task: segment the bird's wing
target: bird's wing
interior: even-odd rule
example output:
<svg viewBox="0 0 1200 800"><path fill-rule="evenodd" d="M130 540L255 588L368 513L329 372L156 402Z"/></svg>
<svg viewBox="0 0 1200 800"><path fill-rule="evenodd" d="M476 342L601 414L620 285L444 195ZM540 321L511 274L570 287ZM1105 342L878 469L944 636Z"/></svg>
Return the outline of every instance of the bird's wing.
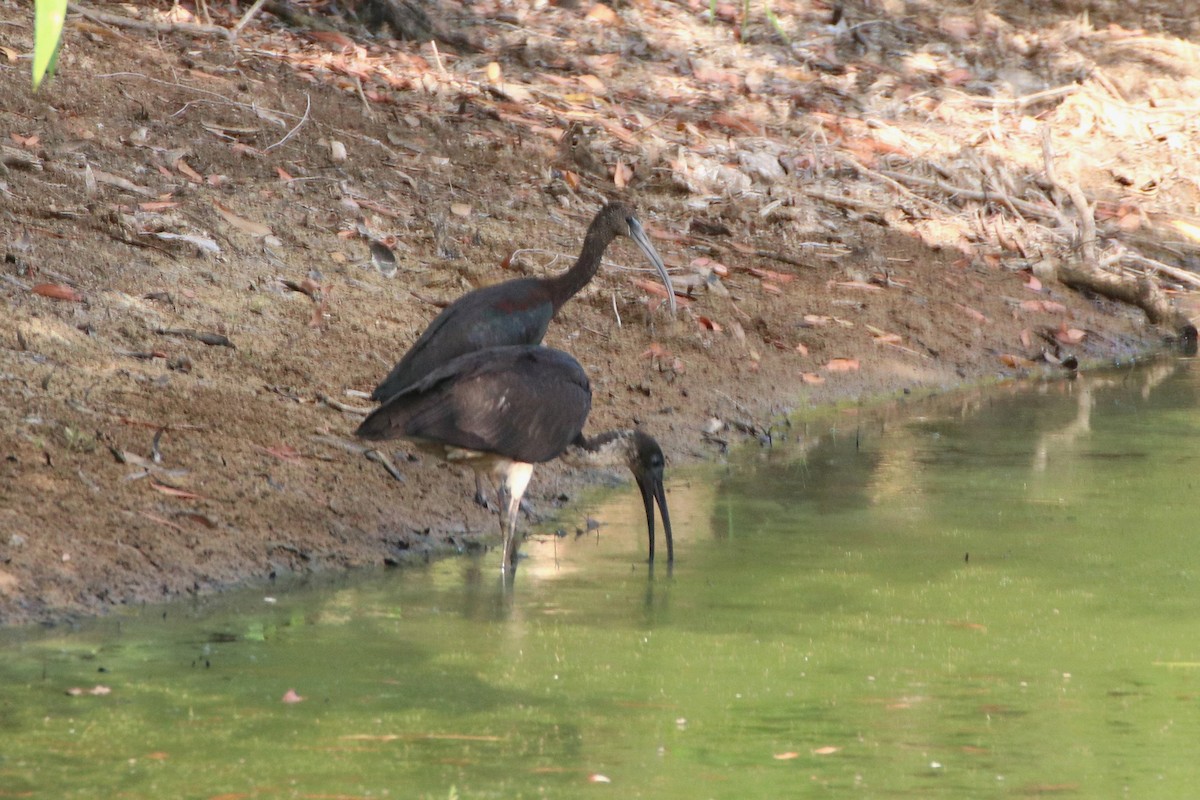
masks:
<svg viewBox="0 0 1200 800"><path fill-rule="evenodd" d="M493 347L516 345L539 344L544 336L553 314L553 307L538 279L518 279L470 292L442 310L373 392L372 399L383 401L421 380L438 368L465 354Z"/></svg>
<svg viewBox="0 0 1200 800"><path fill-rule="evenodd" d="M415 385L394 396L364 420L356 435L368 439L411 438L500 455L534 464L554 459L579 435L590 411L590 385L582 368L571 356L556 350L534 346L494 348L465 355L440 368Z"/></svg>

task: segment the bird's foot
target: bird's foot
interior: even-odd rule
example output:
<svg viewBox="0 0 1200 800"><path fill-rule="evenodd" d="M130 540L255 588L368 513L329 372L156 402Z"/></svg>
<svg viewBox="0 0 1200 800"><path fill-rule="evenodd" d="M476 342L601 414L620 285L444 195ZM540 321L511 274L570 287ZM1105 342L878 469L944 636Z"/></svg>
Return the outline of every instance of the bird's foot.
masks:
<svg viewBox="0 0 1200 800"><path fill-rule="evenodd" d="M478 505L490 512L494 512L498 510L497 508L482 491L477 491L474 496L474 502Z"/></svg>

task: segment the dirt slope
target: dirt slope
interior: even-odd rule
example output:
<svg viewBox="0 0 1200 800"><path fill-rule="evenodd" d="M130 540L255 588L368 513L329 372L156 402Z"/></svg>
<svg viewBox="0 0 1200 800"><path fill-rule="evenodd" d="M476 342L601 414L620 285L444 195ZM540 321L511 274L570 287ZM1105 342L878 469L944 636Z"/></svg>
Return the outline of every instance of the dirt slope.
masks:
<svg viewBox="0 0 1200 800"><path fill-rule="evenodd" d="M1084 188L1102 250L1188 270L1196 255L1181 209L1196 208L1193 83L1199 79L1187 16L1165 3L1139 20L1072 18L1073 8L1030 21L1023 3L963 4L960 15L934 15L917 2L849 4L841 20L819 4L774 4L782 30L720 4L715 24L705 18L708 5L642 0L618 7L561 4L533 12L485 1L437 8L485 54L386 40L305 39L264 13L233 46L216 36L148 31L72 18L58 78L37 97L27 91L31 15L24 4L0 4L0 145L0 303L0 621L43 620L217 588L274 573L376 564L493 542L495 518L470 503L470 476L392 449L404 483L364 456L351 434L359 417L335 406L370 407L364 398L445 301L486 282L565 269L602 197L622 195L636 204L661 253L692 297L672 320L647 284L641 254L626 240L609 249L612 266L562 312L545 343L571 351L589 370L595 395L591 429L640 424L661 439L673 466L712 456L801 408L1017 374L1070 355L1092 363L1127 359L1158 346L1169 332L1148 325L1141 310L1068 290L1053 276L1079 252L1080 217L1062 186ZM528 497L546 512L582 481L557 465L538 471ZM1050 131L1060 186L1045 178L1041 130ZM396 271L372 261L369 239L391 247ZM1120 128L1105 81L1121 98L1130 128Z"/></svg>

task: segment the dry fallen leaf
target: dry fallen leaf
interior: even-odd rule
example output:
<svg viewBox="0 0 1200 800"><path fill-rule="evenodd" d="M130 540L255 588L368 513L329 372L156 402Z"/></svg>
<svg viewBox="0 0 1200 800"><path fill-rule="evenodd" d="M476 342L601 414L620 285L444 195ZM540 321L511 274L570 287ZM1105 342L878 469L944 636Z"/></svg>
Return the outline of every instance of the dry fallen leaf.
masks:
<svg viewBox="0 0 1200 800"><path fill-rule="evenodd" d="M668 292L665 286L659 283L644 279L634 278L632 281L638 288L650 294L664 298L668 298ZM677 297L676 299L678 306L685 307L690 304L690 299L683 297Z"/></svg>
<svg viewBox="0 0 1200 800"><path fill-rule="evenodd" d="M857 371L860 367L860 363L858 359L848 358L835 358L824 364L824 369L831 372L844 372Z"/></svg>
<svg viewBox="0 0 1200 800"><path fill-rule="evenodd" d="M697 321L701 327L719 333L723 330L722 326L718 323L705 316L698 316Z"/></svg>
<svg viewBox="0 0 1200 800"><path fill-rule="evenodd" d="M275 445L275 446L260 448L265 452L283 461L295 462L303 460L303 456L301 452L292 446L284 444Z"/></svg>
<svg viewBox="0 0 1200 800"><path fill-rule="evenodd" d="M81 302L84 298L78 291L71 287L65 285L57 284L42 283L34 286L32 290L35 294L52 299L73 302Z"/></svg>
<svg viewBox="0 0 1200 800"><path fill-rule="evenodd" d="M649 347L641 354L641 358L661 359L670 355L670 351L666 350L660 343L651 343Z"/></svg>
<svg viewBox="0 0 1200 800"><path fill-rule="evenodd" d="M614 24L619 20L614 10L610 6L598 3L591 8L585 18L589 21L604 24Z"/></svg>
<svg viewBox="0 0 1200 800"><path fill-rule="evenodd" d="M1030 274L1025 284L1025 288L1035 292L1041 292L1042 288L1042 285L1039 279L1034 275Z"/></svg>
<svg viewBox="0 0 1200 800"><path fill-rule="evenodd" d="M1002 354L1000 357L1001 362L1008 367L1020 369L1032 367L1035 363L1027 359L1018 355L1008 354Z"/></svg>
<svg viewBox="0 0 1200 800"><path fill-rule="evenodd" d="M596 94L602 94L606 92L607 88L603 81L597 76L590 74L585 74L577 77L578 80L591 91Z"/></svg>
<svg viewBox="0 0 1200 800"><path fill-rule="evenodd" d="M288 704L293 704L302 702L305 698L297 694L294 690L289 688L284 694L281 699L281 702Z"/></svg>
<svg viewBox="0 0 1200 800"><path fill-rule="evenodd" d="M855 280L849 281L840 281L832 282L832 285L841 288L846 288L874 292L883 291L883 287L862 281Z"/></svg>
<svg viewBox="0 0 1200 800"><path fill-rule="evenodd" d="M842 748L835 746L821 746L823 747L816 748L811 751L814 755L830 755L839 752Z"/></svg>
<svg viewBox="0 0 1200 800"><path fill-rule="evenodd" d="M776 760L790 760L798 758L800 754L794 751L783 752L774 754L773 757Z"/></svg>
<svg viewBox="0 0 1200 800"><path fill-rule="evenodd" d="M166 495L182 499L208 499L202 495L193 492L168 485L153 479L151 479L148 484L154 489Z"/></svg>
<svg viewBox="0 0 1200 800"><path fill-rule="evenodd" d="M456 202L450 204L450 212L456 216L467 218L471 216L472 210L472 206L466 203Z"/></svg>
<svg viewBox="0 0 1200 800"><path fill-rule="evenodd" d="M613 169L613 173L612 177L614 184L618 189L622 189L626 187L633 175L633 170L626 164L623 159L619 159Z"/></svg>
<svg viewBox="0 0 1200 800"><path fill-rule="evenodd" d="M989 318L974 308L961 304L955 304L977 322L983 324L987 324L991 322Z"/></svg>
<svg viewBox="0 0 1200 800"><path fill-rule="evenodd" d="M775 283L787 283L795 280L795 275L788 274L768 269L750 267L747 271L752 275L761 279L771 281Z"/></svg>
<svg viewBox="0 0 1200 800"><path fill-rule="evenodd" d="M272 235L272 230L268 225L250 220L242 217L220 203L214 200L213 203L218 212L226 222L241 231L256 238Z"/></svg>
<svg viewBox="0 0 1200 800"><path fill-rule="evenodd" d="M799 374L804 383L812 385L820 385L825 382L825 378L817 373L803 372Z"/></svg>
<svg viewBox="0 0 1200 800"><path fill-rule="evenodd" d="M204 178L181 158L176 160L173 166L178 171L190 180L196 183L204 183Z"/></svg>
<svg viewBox="0 0 1200 800"><path fill-rule="evenodd" d="M1078 329L1071 328L1067 328L1065 321L1055 333L1055 338L1062 343L1072 345L1079 344L1086 337L1086 332Z"/></svg>

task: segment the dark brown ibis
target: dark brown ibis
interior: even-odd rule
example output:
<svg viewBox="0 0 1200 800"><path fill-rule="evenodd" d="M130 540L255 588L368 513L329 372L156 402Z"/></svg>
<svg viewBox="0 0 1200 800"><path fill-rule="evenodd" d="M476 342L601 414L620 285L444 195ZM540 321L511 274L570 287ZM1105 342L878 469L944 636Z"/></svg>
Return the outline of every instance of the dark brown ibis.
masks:
<svg viewBox="0 0 1200 800"><path fill-rule="evenodd" d="M599 211L588 228L580 254L574 264L565 272L548 278L520 278L481 288L467 293L442 310L373 392L370 398L383 402L459 356L492 347L540 344L550 322L566 302L592 280L600 266L605 249L618 236L628 237L636 243L653 265L666 287L672 314L676 307L672 284L663 261L652 245L632 207L622 202L611 202Z"/></svg>
<svg viewBox="0 0 1200 800"><path fill-rule="evenodd" d="M449 462L470 465L477 475L496 479L504 541L503 569L514 568L517 544L515 532L521 499L532 475L534 465L561 457L574 466L626 466L631 470L641 492L647 517L650 560L654 558L654 503L661 511L669 561L673 560L673 542L663 483L664 454L655 440L644 432L633 430L612 431L588 438L581 433L591 408L590 383L581 365L566 352L532 345L491 348L462 355L437 368L416 383L393 395L362 422L355 434L367 440L404 439Z"/></svg>

